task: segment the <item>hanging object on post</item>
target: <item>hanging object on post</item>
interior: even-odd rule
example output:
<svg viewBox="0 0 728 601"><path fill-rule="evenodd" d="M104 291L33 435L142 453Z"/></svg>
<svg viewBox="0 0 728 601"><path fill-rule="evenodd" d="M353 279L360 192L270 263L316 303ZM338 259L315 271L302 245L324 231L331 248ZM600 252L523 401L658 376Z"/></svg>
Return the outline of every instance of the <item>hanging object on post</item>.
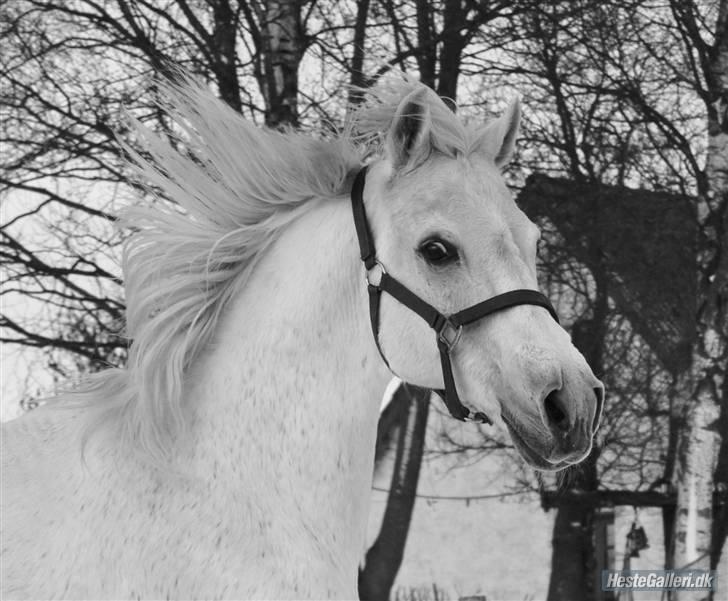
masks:
<svg viewBox="0 0 728 601"><path fill-rule="evenodd" d="M627 535L627 550L630 557L639 557L639 551L649 548L648 540L644 529L639 521L637 510L635 508L635 519L632 524L631 528Z"/></svg>

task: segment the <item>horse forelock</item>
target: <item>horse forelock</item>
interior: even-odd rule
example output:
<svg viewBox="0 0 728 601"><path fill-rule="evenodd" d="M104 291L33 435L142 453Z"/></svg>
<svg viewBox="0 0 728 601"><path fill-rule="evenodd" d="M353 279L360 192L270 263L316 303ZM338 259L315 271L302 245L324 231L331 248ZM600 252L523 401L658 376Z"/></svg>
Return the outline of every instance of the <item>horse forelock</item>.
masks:
<svg viewBox="0 0 728 601"><path fill-rule="evenodd" d="M431 130L431 143L434 150L451 158L466 156L472 152L481 134L481 129L468 127L436 92L411 77L401 75L384 81L374 88L361 91L361 102L358 108L352 115L347 125L347 135L358 142L367 146L370 154L381 154L386 135L390 128L400 105L405 98L410 97L412 102L427 110L429 114ZM412 95L416 90L422 93ZM451 102L452 109L457 107Z"/></svg>

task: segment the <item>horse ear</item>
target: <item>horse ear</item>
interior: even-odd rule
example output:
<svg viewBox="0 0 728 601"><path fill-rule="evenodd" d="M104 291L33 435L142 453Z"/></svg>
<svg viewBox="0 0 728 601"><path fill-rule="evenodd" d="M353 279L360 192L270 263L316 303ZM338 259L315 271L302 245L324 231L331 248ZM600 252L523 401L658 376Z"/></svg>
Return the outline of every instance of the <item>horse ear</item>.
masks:
<svg viewBox="0 0 728 601"><path fill-rule="evenodd" d="M430 138L431 128L430 110L421 97L426 93L426 88L413 91L401 101L393 120L386 139L386 152L395 170L408 166L413 168L421 164L429 156L432 147Z"/></svg>
<svg viewBox="0 0 728 601"><path fill-rule="evenodd" d="M509 162L515 149L515 145L519 130L521 115L520 100L517 96L509 105L504 113L485 127L480 135L479 152L493 160L497 167L502 167Z"/></svg>

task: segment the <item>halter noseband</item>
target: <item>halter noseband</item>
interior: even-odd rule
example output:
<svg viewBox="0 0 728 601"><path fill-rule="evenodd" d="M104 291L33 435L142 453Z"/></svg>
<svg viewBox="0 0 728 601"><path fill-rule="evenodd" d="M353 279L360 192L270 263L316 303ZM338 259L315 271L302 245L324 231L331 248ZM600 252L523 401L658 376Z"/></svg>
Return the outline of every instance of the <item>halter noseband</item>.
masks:
<svg viewBox="0 0 728 601"><path fill-rule="evenodd" d="M521 289L506 292L471 306L449 316L444 315L418 296L389 274L377 259L373 240L368 223L363 198L367 167L365 165L358 173L354 181L351 193L353 217L359 243L361 259L366 270L371 326L377 347L386 365L392 371L379 343L379 319L381 292L386 292L425 320L435 332L440 357L445 389L435 391L444 401L452 416L461 421L469 420L493 424L489 417L481 412L473 413L461 404L457 392L450 357L461 336L463 327L498 311L518 305L527 304L545 307L555 320L559 321L555 310L548 299L537 290Z"/></svg>

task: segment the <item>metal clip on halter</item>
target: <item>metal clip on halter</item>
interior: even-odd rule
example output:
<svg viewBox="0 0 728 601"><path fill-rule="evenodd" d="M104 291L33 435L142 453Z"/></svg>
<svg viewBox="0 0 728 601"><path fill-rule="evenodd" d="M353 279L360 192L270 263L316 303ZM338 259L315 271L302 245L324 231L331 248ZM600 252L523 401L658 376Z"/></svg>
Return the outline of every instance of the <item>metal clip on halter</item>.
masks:
<svg viewBox="0 0 728 601"><path fill-rule="evenodd" d="M462 333L462 326L455 325L451 320L441 315L437 315L437 322L433 327L438 335L438 340L444 344L447 348L448 353L452 351L459 341Z"/></svg>
<svg viewBox="0 0 728 601"><path fill-rule="evenodd" d="M440 355L445 390L434 390L444 401L452 416L459 420L493 424L488 416L481 412L473 412L462 405L457 393L450 357L462 335L463 326L481 319L491 314L517 305L528 304L545 307L558 323L558 316L548 299L538 291L525 289L509 291L476 304L449 316L444 315L410 290L387 272L382 263L376 259L376 252L367 219L363 199L363 193L367 169L365 165L359 172L354 181L351 194L353 216L360 249L360 256L366 269L365 277L368 287L371 325L376 345L385 363L392 371L379 343L379 317L381 293L386 292L425 320L435 332L437 344Z"/></svg>

